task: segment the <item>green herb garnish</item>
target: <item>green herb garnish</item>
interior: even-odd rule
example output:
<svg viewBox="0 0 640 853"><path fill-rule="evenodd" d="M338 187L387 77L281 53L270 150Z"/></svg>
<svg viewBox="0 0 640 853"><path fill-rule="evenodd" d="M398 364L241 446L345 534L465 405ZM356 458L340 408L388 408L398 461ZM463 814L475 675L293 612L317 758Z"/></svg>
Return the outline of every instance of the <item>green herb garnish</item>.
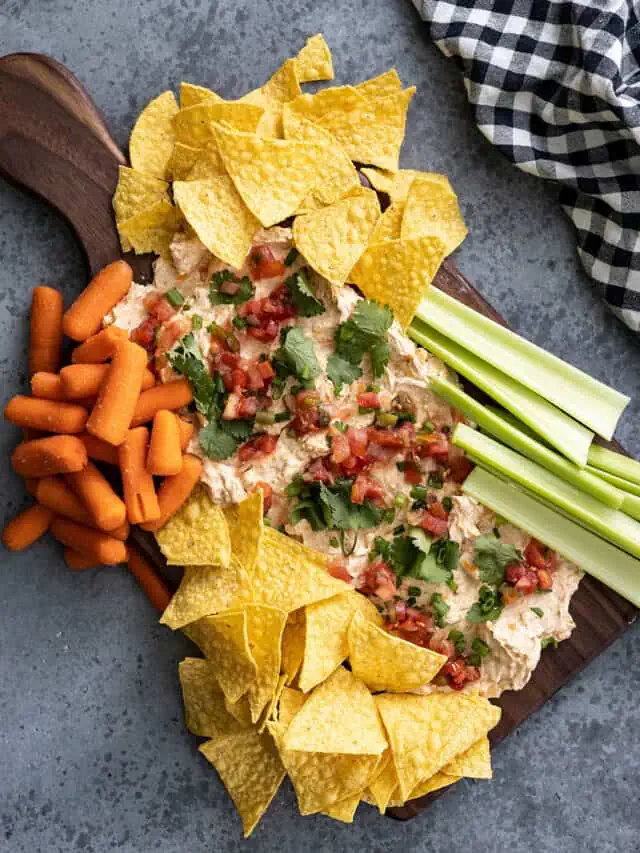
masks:
<svg viewBox="0 0 640 853"><path fill-rule="evenodd" d="M495 535L487 535L479 538L476 542L474 560L479 569L480 580L487 584L498 585L504 581L504 574L506 567L512 563L522 561L522 553L512 545L501 542Z"/></svg>
<svg viewBox="0 0 640 853"><path fill-rule="evenodd" d="M255 293L255 289L250 279L246 276L240 279L235 278L229 270L223 270L214 274L209 283L209 300L212 305L227 304L241 305L253 297ZM226 282L233 282L239 285L238 290L233 294L228 294L220 291L220 287Z"/></svg>
<svg viewBox="0 0 640 853"><path fill-rule="evenodd" d="M456 630L449 631L448 638L454 645L458 655L462 655L465 649L466 641L463 632Z"/></svg>
<svg viewBox="0 0 640 853"><path fill-rule="evenodd" d="M531 607L530 610L541 619L544 615L544 611L541 608L537 607Z"/></svg>
<svg viewBox="0 0 640 853"><path fill-rule="evenodd" d="M316 356L312 340L304 335L301 329L297 327L285 327L281 333L281 344L273 359L273 365L281 379L292 375L302 382L309 382L320 374L321 368Z"/></svg>
<svg viewBox="0 0 640 853"><path fill-rule="evenodd" d="M482 661L489 653L489 647L487 643L479 638L474 638L471 645L472 653L468 658L469 663L474 666L480 666Z"/></svg>
<svg viewBox="0 0 640 853"><path fill-rule="evenodd" d="M285 286L288 292L290 301L296 309L299 316L306 317L312 317L325 313L325 305L314 294L312 290L305 270L301 269L285 280Z"/></svg>
<svg viewBox="0 0 640 853"><path fill-rule="evenodd" d="M467 620L473 623L479 623L489 621L496 621L500 615L503 608L502 597L499 591L492 589L488 586L484 586L480 588L478 601L474 603L467 613Z"/></svg>
<svg viewBox="0 0 640 853"><path fill-rule="evenodd" d="M433 593L430 600L430 604L432 608L434 616L434 622L438 628L444 627L446 616L449 610L449 605L444 600L441 594L437 593Z"/></svg>

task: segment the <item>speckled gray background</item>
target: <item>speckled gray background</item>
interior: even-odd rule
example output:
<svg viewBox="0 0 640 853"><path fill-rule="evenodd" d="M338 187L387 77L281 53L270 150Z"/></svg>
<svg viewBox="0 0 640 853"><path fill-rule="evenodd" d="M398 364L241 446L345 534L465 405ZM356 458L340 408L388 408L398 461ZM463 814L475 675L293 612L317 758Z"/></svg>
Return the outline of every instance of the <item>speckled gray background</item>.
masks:
<svg viewBox="0 0 640 853"><path fill-rule="evenodd" d="M494 753L494 783L463 782L415 821L401 825L364 806L350 828L321 817L297 817L291 791L284 787L252 839L244 845L234 808L183 727L175 666L187 647L162 627L129 576L115 569L71 575L51 543L45 542L19 556L2 555L0 589L0 850L15 853L69 851L194 853L248 849L284 853L345 851L506 851L626 853L638 849L640 629L636 626ZM637 342L601 305L578 266L569 227L556 204L554 191L517 172L492 150L474 127L456 70L430 45L408 0L250 0L0 0L0 54L21 50L44 51L67 63L93 94L122 146L135 116L148 99L184 78L211 86L230 99L263 82L284 58L298 51L306 36L322 30L333 50L339 82L359 80L395 65L406 83L417 83L403 156L404 165L448 172L458 191L471 234L458 255L459 265L520 332L635 397L618 433L629 449L640 453L640 355ZM0 360L5 398L25 384L28 300L32 285L47 282L63 287L69 299L84 285L83 261L65 224L44 206L0 182ZM22 489L6 464L1 483L4 512L11 516L23 503ZM6 461L18 435L2 424L0 457Z"/></svg>

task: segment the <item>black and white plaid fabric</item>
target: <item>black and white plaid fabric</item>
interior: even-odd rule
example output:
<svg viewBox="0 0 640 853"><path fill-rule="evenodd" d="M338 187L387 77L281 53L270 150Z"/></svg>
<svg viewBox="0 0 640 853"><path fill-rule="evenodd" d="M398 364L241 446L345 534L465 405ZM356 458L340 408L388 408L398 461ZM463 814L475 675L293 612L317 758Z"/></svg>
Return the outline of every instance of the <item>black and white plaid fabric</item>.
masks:
<svg viewBox="0 0 640 853"><path fill-rule="evenodd" d="M481 132L522 170L560 184L560 202L576 228L578 255L612 310L634 331L640 331L640 5L639 0L585 0L578 2L546 0L413 0L440 51L456 60L464 74L466 90Z"/></svg>

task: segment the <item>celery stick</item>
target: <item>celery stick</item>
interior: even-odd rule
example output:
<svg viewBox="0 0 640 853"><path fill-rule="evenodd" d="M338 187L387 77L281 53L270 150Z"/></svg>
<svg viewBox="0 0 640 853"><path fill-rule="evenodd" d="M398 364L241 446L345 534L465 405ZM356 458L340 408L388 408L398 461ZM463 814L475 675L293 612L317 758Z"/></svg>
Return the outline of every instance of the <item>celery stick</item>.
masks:
<svg viewBox="0 0 640 853"><path fill-rule="evenodd" d="M562 555L633 603L636 607L640 607L640 562L582 527L571 520L542 504L534 497L491 473L477 467L467 478L463 485L463 491Z"/></svg>
<svg viewBox="0 0 640 853"><path fill-rule="evenodd" d="M610 474L640 485L640 462L623 454L607 449L594 443L590 449L588 455L588 462L589 464Z"/></svg>
<svg viewBox="0 0 640 853"><path fill-rule="evenodd" d="M623 479L604 471L601 471L591 466L587 466L585 470L592 474L597 476L616 487L623 496L623 500L620 509L628 515L636 519L640 520L640 485Z"/></svg>
<svg viewBox="0 0 640 853"><path fill-rule="evenodd" d="M613 509L537 464L481 433L463 424L457 424L452 437L453 443L463 449L473 460L502 474L567 513L580 524L636 557L640 557L640 524L622 512Z"/></svg>
<svg viewBox="0 0 640 853"><path fill-rule="evenodd" d="M408 328L408 333L417 343L421 344L463 375L523 421L579 467L584 467L593 435L589 430L513 379L446 338L438 332L414 320L413 324Z"/></svg>
<svg viewBox="0 0 640 853"><path fill-rule="evenodd" d="M509 376L605 438L611 439L620 416L629 401L628 397L594 378L435 288L428 288L416 315L422 321L500 370L508 369Z"/></svg>
<svg viewBox="0 0 640 853"><path fill-rule="evenodd" d="M512 425L510 413L504 413L509 417L505 418L491 407L482 405L461 389L448 381L435 376L430 381L430 389L446 400L485 431L514 450L519 452L583 491L593 496L614 509L620 508L623 500L623 493L593 474L576 466L537 440L525 425L521 425L526 432Z"/></svg>

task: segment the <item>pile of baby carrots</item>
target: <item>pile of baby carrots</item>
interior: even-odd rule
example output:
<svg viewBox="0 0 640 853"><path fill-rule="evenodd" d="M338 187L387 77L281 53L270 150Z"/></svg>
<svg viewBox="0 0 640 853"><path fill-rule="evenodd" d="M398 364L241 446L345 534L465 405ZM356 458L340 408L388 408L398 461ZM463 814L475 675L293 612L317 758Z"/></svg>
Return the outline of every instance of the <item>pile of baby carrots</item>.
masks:
<svg viewBox="0 0 640 853"><path fill-rule="evenodd" d="M61 292L48 286L35 287L31 306L29 368L32 395L15 395L4 408L4 418L24 431L24 437L13 453L10 461L36 502L8 522L1 537L6 548L16 551L27 548L48 531L63 544L65 560L70 569L81 570L100 565L127 564L158 609L165 609L170 594L145 558L127 542L131 523L150 531L158 530L181 507L200 478L202 463L196 456L185 453L194 425L175 413L192 401L192 388L185 378L159 385L148 365L147 351L129 340L127 332L114 326L103 327L103 318L127 294L134 277L127 262L117 261L103 268L65 312ZM61 367L64 335L77 344L71 354L71 364ZM107 479L104 465L112 469Z"/></svg>

